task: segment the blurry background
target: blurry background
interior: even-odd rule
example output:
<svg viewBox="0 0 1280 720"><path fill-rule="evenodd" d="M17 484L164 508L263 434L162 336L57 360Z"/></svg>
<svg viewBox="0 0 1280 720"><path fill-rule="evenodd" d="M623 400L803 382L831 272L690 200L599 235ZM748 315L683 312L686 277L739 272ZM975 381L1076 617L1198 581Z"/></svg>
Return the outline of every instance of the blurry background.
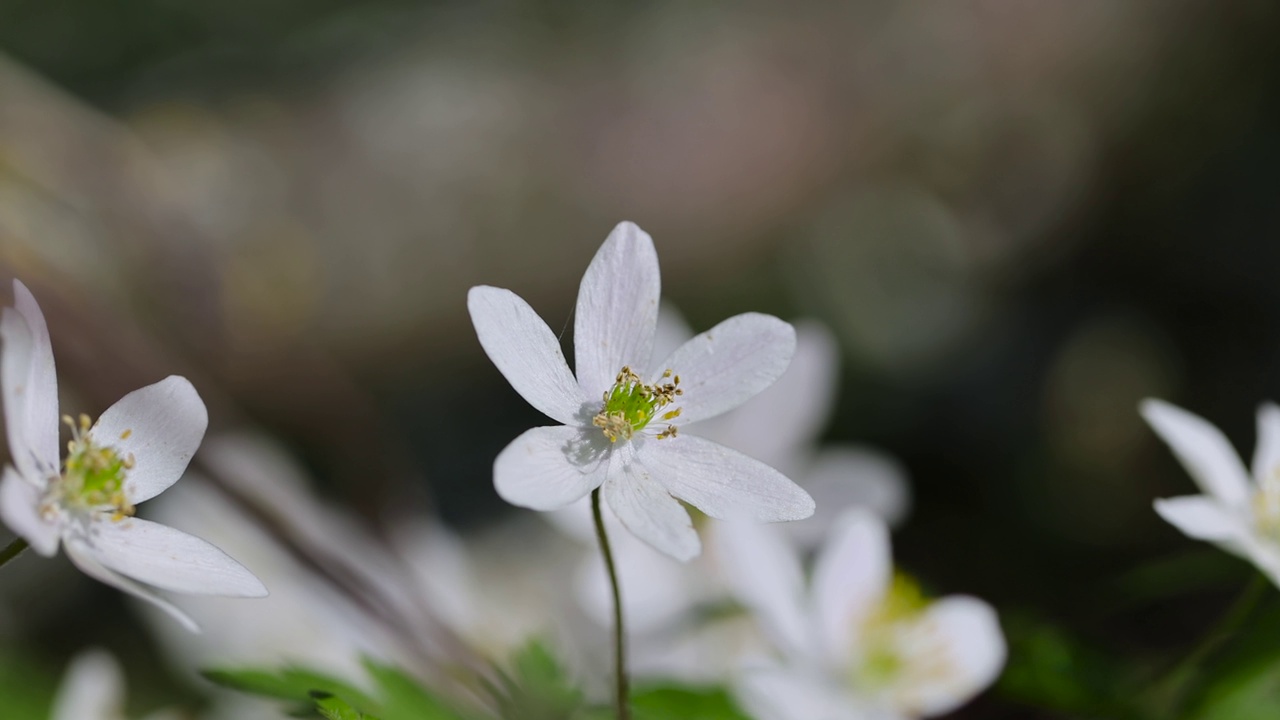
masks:
<svg viewBox="0 0 1280 720"><path fill-rule="evenodd" d="M1063 652L1049 623L1105 656L1157 657L1186 648L1247 574L1245 564L1183 538L1151 512L1152 498L1192 492L1191 482L1135 412L1139 398L1158 395L1206 416L1250 454L1257 402L1280 397L1280 47L1274 41L1280 14L1269 2L799 3L374 0L357 4L323 1L3 0L0 16L0 273L28 282L48 315L70 410L97 413L126 391L174 372L190 376L210 405L213 430L256 424L291 446L335 500L375 520L394 510L435 508L464 532L514 513L492 493L491 459L514 435L543 419L520 400L481 353L465 310L466 288L479 283L514 288L556 329L567 327L581 271L615 222L631 218L656 239L666 294L699 330L746 309L827 322L844 350L840 395L826 438L875 445L897 456L910 472L914 510L895 538L897 560L935 592L973 592L998 606L1019 659ZM70 651L90 641L132 648L131 670L160 664L117 595L69 572L12 597L0 620L8 645L55 678ZM1033 717L1016 676L959 717Z"/></svg>

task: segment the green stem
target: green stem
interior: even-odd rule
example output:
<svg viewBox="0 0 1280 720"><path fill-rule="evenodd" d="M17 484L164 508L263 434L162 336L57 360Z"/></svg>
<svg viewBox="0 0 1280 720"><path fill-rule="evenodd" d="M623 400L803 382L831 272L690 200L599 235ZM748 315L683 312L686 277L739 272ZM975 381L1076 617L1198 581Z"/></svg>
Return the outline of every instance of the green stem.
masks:
<svg viewBox="0 0 1280 720"><path fill-rule="evenodd" d="M1261 573L1255 573L1246 587L1214 626L1203 636L1198 644L1176 665L1154 683L1149 692L1149 697L1158 717L1173 717L1172 712L1181 702L1189 681L1193 678L1200 665L1236 634L1263 595L1269 583Z"/></svg>
<svg viewBox="0 0 1280 720"><path fill-rule="evenodd" d="M20 537L15 539L0 551L0 566L3 566L18 556L30 546L25 539Z"/></svg>
<svg viewBox="0 0 1280 720"><path fill-rule="evenodd" d="M623 621L622 601L617 573L602 515L600 501L600 488L591 492L592 510L597 536L609 578L614 601L615 695L616 720L630 720L630 713L628 698L628 678L626 668L625 635Z"/></svg>

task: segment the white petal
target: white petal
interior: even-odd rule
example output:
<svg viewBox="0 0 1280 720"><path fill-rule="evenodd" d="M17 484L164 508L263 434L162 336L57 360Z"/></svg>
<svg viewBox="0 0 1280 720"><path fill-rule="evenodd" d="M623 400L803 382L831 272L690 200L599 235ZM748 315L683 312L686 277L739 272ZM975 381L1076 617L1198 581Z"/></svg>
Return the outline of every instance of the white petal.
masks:
<svg viewBox="0 0 1280 720"><path fill-rule="evenodd" d="M597 431L565 426L531 428L511 442L497 457L494 464L494 484L498 495L511 504L536 510L552 510L564 507L580 499L602 484L608 469L609 442Z"/></svg>
<svg viewBox="0 0 1280 720"><path fill-rule="evenodd" d="M3 343L0 359L0 384L3 390L4 409L11 455L20 473L27 478L46 477L57 471L59 464L59 423L56 373L47 324L35 300L24 284L14 279L15 308L4 308L0 323L0 339Z"/></svg>
<svg viewBox="0 0 1280 720"><path fill-rule="evenodd" d="M560 509L546 512L541 516L561 532L577 541L588 544L595 542L595 528L589 495L584 497ZM617 524L610 511L606 523L610 517ZM603 509L607 511L607 506Z"/></svg>
<svg viewBox="0 0 1280 720"><path fill-rule="evenodd" d="M811 516L814 510L813 500L804 490L776 470L745 455L702 438L688 434L670 438L644 438L637 454L656 480L671 494L691 504L709 516L720 519L749 519L764 522L795 520Z"/></svg>
<svg viewBox="0 0 1280 720"><path fill-rule="evenodd" d="M919 673L913 676L904 696L907 708L917 716L932 716L945 714L965 703L995 681L1004 665L1007 652L1006 645L995 611L985 602L972 597L952 596L933 603L925 611L911 647L907 649L908 665L920 668ZM946 663L946 671L938 671L939 659Z"/></svg>
<svg viewBox="0 0 1280 720"><path fill-rule="evenodd" d="M1248 502L1248 477L1240 458L1223 434L1215 427L1200 417L1160 400L1148 399L1141 404L1141 414L1170 447L1192 477L1204 492L1229 505L1240 506Z"/></svg>
<svg viewBox="0 0 1280 720"><path fill-rule="evenodd" d="M106 410L91 430L91 437L97 444L114 447L121 456L134 458L135 466L127 472L125 490L131 502L138 503L153 497L172 485L180 478L200 444L208 424L207 409L190 382L179 376L170 376L161 381L129 393Z"/></svg>
<svg viewBox="0 0 1280 720"><path fill-rule="evenodd" d="M628 631L637 637L669 627L676 620L692 610L698 598L683 574L688 567L659 552L626 531L619 533L610 533L609 538L615 561ZM575 589L580 605L589 617L601 626L612 624L613 600L608 574L598 550L592 550L575 572Z"/></svg>
<svg viewBox="0 0 1280 720"><path fill-rule="evenodd" d="M892 558L888 532L883 522L865 510L856 509L847 511L840 517L828 542L819 553L813 572L813 592L814 610L830 660L837 667L847 666L853 648L857 646L859 631L864 619L882 602L892 578Z"/></svg>
<svg viewBox="0 0 1280 720"><path fill-rule="evenodd" d="M795 349L795 332L790 324L769 315L748 313L729 318L711 329L696 336L669 356L657 367L659 371L670 369L681 377L682 395L677 405L681 410L680 425L712 417L738 406L776 381L787 368Z"/></svg>
<svg viewBox="0 0 1280 720"><path fill-rule="evenodd" d="M1252 468L1254 477L1260 484L1267 478L1280 479L1280 406L1268 401L1259 407L1257 415L1257 441Z"/></svg>
<svg viewBox="0 0 1280 720"><path fill-rule="evenodd" d="M39 511L41 492L20 477L12 468L6 467L0 485L0 517L12 531L26 540L34 551L45 557L51 557L56 553L59 541L59 527L54 523L48 522L41 517Z"/></svg>
<svg viewBox="0 0 1280 720"><path fill-rule="evenodd" d="M236 597L265 597L268 591L251 572L224 552L206 541L170 527L138 518L129 518L117 522L109 519L96 519L90 525L90 534L85 543L85 552L102 565L120 574L160 589L190 594Z"/></svg>
<svg viewBox="0 0 1280 720"><path fill-rule="evenodd" d="M755 669L744 673L735 688L735 693L744 708L757 720L866 720L870 717L859 709L851 697L819 676L806 674L790 669Z"/></svg>
<svg viewBox="0 0 1280 720"><path fill-rule="evenodd" d="M508 290L486 286L476 286L468 292L468 307L479 341L489 358L520 396L541 412L566 425L582 424L579 418L585 398L569 369L558 341L552 331L524 300Z"/></svg>
<svg viewBox="0 0 1280 720"><path fill-rule="evenodd" d="M689 340L694 334L687 321L679 311L672 303L663 301L660 305L657 320L652 355L657 358L665 358ZM652 374L654 367L646 367L643 374ZM659 374L663 368L657 368Z"/></svg>
<svg viewBox="0 0 1280 720"><path fill-rule="evenodd" d="M1197 495L1154 500L1155 511L1164 519L1176 527L1189 537L1196 539L1214 542L1228 542L1237 540L1241 535L1247 532L1246 519L1238 512L1224 506L1214 498L1202 495Z"/></svg>
<svg viewBox="0 0 1280 720"><path fill-rule="evenodd" d="M87 575L97 580L152 604L164 611L189 631L195 633L200 632L199 626L185 613L150 590L104 566L98 562L82 540L69 538L64 544L67 555L76 566Z"/></svg>
<svg viewBox="0 0 1280 720"><path fill-rule="evenodd" d="M1254 533L1247 533L1235 539L1217 543L1222 549L1242 557L1250 562L1269 578L1273 584L1280 588L1280 548L1274 540Z"/></svg>
<svg viewBox="0 0 1280 720"><path fill-rule="evenodd" d="M660 279L657 255L650 236L632 223L624 222L616 226L592 260L581 282L575 313L574 341L576 375L586 398L599 398L612 385L622 366L631 366L638 374L650 365L660 294Z"/></svg>
<svg viewBox="0 0 1280 720"><path fill-rule="evenodd" d="M852 446L825 446L813 459L802 472L792 477L815 499L816 511L812 517L785 525L787 531L804 547L814 547L824 540L843 511L855 507L866 509L893 527L906 516L910 503L910 491L904 467L892 458L876 451Z"/></svg>
<svg viewBox="0 0 1280 720"><path fill-rule="evenodd" d="M775 646L794 660L800 662L810 659L821 661L820 653L815 652L817 640L813 633L813 625L807 613L803 575L797 550L787 544L786 537L778 527L745 521L712 522L710 530L716 560L733 595L755 614Z"/></svg>
<svg viewBox="0 0 1280 720"><path fill-rule="evenodd" d="M102 650L96 649L83 652L76 656L69 667L59 687L50 716L51 720L111 720L124 717L124 676L120 666L110 654Z"/></svg>
<svg viewBox="0 0 1280 720"><path fill-rule="evenodd" d="M671 497L663 487L651 477L649 471L636 459L629 443L613 453L608 477L604 482L602 492L604 500L617 517L630 532L656 549L681 561L689 560L701 553L701 545L688 514L676 499Z"/></svg>
<svg viewBox="0 0 1280 720"><path fill-rule="evenodd" d="M699 426L698 434L730 447L749 448L752 456L770 465L786 471L794 470L801 452L815 440L828 418L836 397L838 350L835 339L824 326L812 321L796 324L796 349L790 364L778 380L734 411Z"/></svg>

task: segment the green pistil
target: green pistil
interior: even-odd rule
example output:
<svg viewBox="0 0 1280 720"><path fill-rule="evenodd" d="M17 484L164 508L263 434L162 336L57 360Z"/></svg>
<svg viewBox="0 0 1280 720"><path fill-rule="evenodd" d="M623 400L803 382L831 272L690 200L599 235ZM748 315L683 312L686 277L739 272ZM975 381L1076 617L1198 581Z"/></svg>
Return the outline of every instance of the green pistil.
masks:
<svg viewBox="0 0 1280 720"><path fill-rule="evenodd" d="M611 442L616 442L619 438L630 439L634 433L641 431L655 418L663 407L672 403L675 397L683 393L678 387L679 377L675 376L672 383L647 385L628 367L623 367L611 389L604 394L602 411L593 418L593 424L601 429ZM661 415L666 420L674 419L680 414L678 409ZM675 427L670 427L658 437L675 436ZM672 376L669 370L662 375L663 380Z"/></svg>
<svg viewBox="0 0 1280 720"><path fill-rule="evenodd" d="M60 494L64 502L91 509L112 508L118 516L132 515L134 509L123 491L128 470L133 467L132 457L121 457L114 448L97 445L89 435L89 419L81 415L79 427L68 418L63 418L72 428L73 437L69 444L60 486Z"/></svg>
<svg viewBox="0 0 1280 720"><path fill-rule="evenodd" d="M928 603L918 583L908 576L901 573L895 573L888 593L884 600L877 619L883 622L892 622L911 618L917 615L927 607Z"/></svg>
<svg viewBox="0 0 1280 720"><path fill-rule="evenodd" d="M867 620L863 628L862 640L864 647L863 660L855 670L854 681L856 685L871 689L883 687L894 681L906 668L906 661L900 653L895 637L902 624L911 622L927 608L928 602L917 582L902 573L895 573L890 586L880 605Z"/></svg>

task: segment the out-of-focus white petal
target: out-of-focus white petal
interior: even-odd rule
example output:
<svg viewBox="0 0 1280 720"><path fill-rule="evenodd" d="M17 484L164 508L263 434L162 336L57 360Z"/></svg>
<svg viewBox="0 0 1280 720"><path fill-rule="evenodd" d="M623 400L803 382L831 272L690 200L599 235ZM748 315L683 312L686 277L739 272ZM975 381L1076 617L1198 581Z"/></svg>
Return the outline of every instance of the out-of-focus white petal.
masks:
<svg viewBox="0 0 1280 720"><path fill-rule="evenodd" d="M680 376L683 395L676 401L681 413L679 421L681 425L713 417L738 406L776 381L787 368L795 349L795 332L791 325L773 316L755 313L747 313L729 318L711 329L694 337L669 356L658 367L655 376L668 368Z"/></svg>
<svg viewBox="0 0 1280 720"><path fill-rule="evenodd" d="M1234 539L1218 542L1221 548L1240 556L1250 562L1280 588L1280 548L1271 539L1247 532Z"/></svg>
<svg viewBox="0 0 1280 720"><path fill-rule="evenodd" d="M81 652L73 659L58 689L50 716L51 720L117 720L124 717L125 696L124 675L118 663L108 652L98 649Z"/></svg>
<svg viewBox="0 0 1280 720"><path fill-rule="evenodd" d="M898 698L900 706L917 716L934 716L948 713L965 703L996 680L1004 665L1007 651L1005 642L995 611L986 603L973 597L953 596L940 599L927 608L904 648L907 666L920 669L903 686L903 694Z"/></svg>
<svg viewBox="0 0 1280 720"><path fill-rule="evenodd" d="M584 497L560 509L546 512L543 517L564 534L583 543L595 543L595 530L591 507L591 502L588 496ZM620 525L606 505L602 510L606 513L606 528L611 520L614 526Z"/></svg>
<svg viewBox="0 0 1280 720"><path fill-rule="evenodd" d="M638 373L644 371L650 364L659 304L660 279L657 255L650 236L631 222L621 222L612 232L597 252L583 276L576 305L574 334L576 375L585 398L598 398L613 385L616 376L623 366L630 366Z"/></svg>
<svg viewBox="0 0 1280 720"><path fill-rule="evenodd" d="M787 669L761 668L744 673L735 687L735 693L744 708L757 720L868 720L877 716L865 714L846 693L816 676Z"/></svg>
<svg viewBox="0 0 1280 720"><path fill-rule="evenodd" d="M664 359L689 340L694 334L683 315L669 302L661 302L658 313L652 354L654 358ZM646 367L642 374L653 374L655 368L660 375L663 368Z"/></svg>
<svg viewBox="0 0 1280 720"><path fill-rule="evenodd" d="M1252 464L1253 476L1259 484L1267 478L1276 479L1280 474L1280 407L1271 402L1265 402L1259 408L1257 414L1257 442Z"/></svg>
<svg viewBox="0 0 1280 720"><path fill-rule="evenodd" d="M1203 495L1195 495L1154 500L1154 508L1159 515L1191 538L1215 542L1228 542L1236 540L1247 531L1246 518L1237 512L1227 508L1216 499Z"/></svg>
<svg viewBox="0 0 1280 720"><path fill-rule="evenodd" d="M773 468L733 450L693 435L681 435L671 438L646 438L637 453L656 480L671 494L691 504L709 516L721 519L748 519L766 522L796 520L810 516L814 510L813 500L804 490Z"/></svg>
<svg viewBox="0 0 1280 720"><path fill-rule="evenodd" d="M207 409L192 384L181 376L170 376L161 381L130 392L106 410L91 430L92 439L99 445L113 447L123 457L133 457L136 465L127 472L125 491L131 502L139 503L151 498L173 485L182 475L201 442L208 424Z"/></svg>
<svg viewBox="0 0 1280 720"><path fill-rule="evenodd" d="M15 308L5 308L0 319L0 386L3 390L4 411L11 454L21 474L29 480L56 473L59 467L59 423L56 373L48 329L43 316L33 296L21 281L14 280Z"/></svg>
<svg viewBox="0 0 1280 720"><path fill-rule="evenodd" d="M571 372L556 337L545 323L524 300L508 290L486 286L476 286L468 292L468 309L480 343L490 359L519 395L542 413L566 425L581 424L579 417L585 398Z"/></svg>
<svg viewBox="0 0 1280 720"><path fill-rule="evenodd" d="M910 505L910 492L905 469L893 458L873 450L846 445L825 447L816 453L804 469L792 477L813 497L816 509L813 517L786 524L786 531L804 547L816 547L827 537L836 521L844 510L859 507L870 511L893 527L905 517Z"/></svg>
<svg viewBox="0 0 1280 720"><path fill-rule="evenodd" d="M499 495L511 504L536 510L551 510L564 507L578 500L603 483L608 467L609 449L602 433L567 426L533 428L518 436L497 456L494 466L494 485Z"/></svg>
<svg viewBox="0 0 1280 720"><path fill-rule="evenodd" d="M688 561L700 553L701 545L688 513L650 474L648 469L639 461L628 444L613 453L609 475L603 485L603 498L615 515L630 532L656 549L681 561Z"/></svg>
<svg viewBox="0 0 1280 720"><path fill-rule="evenodd" d="M710 541L726 583L740 602L752 610L775 645L794 661L812 666L821 663L822 659L815 646L818 641L811 633L812 624L804 600L805 593L803 573L796 550L789 545L779 527L744 521L713 522L710 528Z"/></svg>
<svg viewBox="0 0 1280 720"><path fill-rule="evenodd" d="M103 520L92 523L84 550L104 566L116 572L160 589L190 594L235 597L266 597L267 590L256 576L217 547L199 538L163 525L138 518L130 518L119 521Z"/></svg>
<svg viewBox="0 0 1280 720"><path fill-rule="evenodd" d="M1214 426L1198 416L1160 400L1148 399L1141 403L1141 413L1151 426L1167 443L1195 481L1204 492L1231 506L1244 506L1248 500L1248 477L1239 456L1222 433Z"/></svg>
<svg viewBox="0 0 1280 720"><path fill-rule="evenodd" d="M288 661L311 666L339 676L360 673L360 656L388 659L396 646L384 627L371 621L366 610L351 602L335 587L307 569L246 508L201 477L190 474L147 507L154 518L207 539L234 556L250 564L261 577L269 579L271 596L247 602L241 599L212 596L184 596L179 600L185 613L194 618L205 632L195 637L159 613L147 612L145 618L169 655L170 664L194 673L199 668L226 664L260 665ZM345 571L346 565L335 565L324 555L327 569ZM368 588L366 577L350 575L354 581ZM233 717L255 718L271 716L258 713ZM330 523L344 539L346 528ZM366 551L367 565L378 564Z"/></svg>
<svg viewBox="0 0 1280 720"><path fill-rule="evenodd" d="M615 560L628 630L638 635L661 629L692 609L698 598L683 574L689 568L656 550L629 533L610 533L610 541ZM585 559L576 572L575 585L581 607L598 624L605 626L612 622L613 600L607 572L598 552L593 552Z"/></svg>
<svg viewBox="0 0 1280 720"><path fill-rule="evenodd" d="M790 364L778 380L733 412L727 413L698 427L698 434L730 447L750 448L752 457L787 472L796 470L798 458L807 445L814 442L829 416L836 397L838 351L835 339L826 327L813 321L796 323L796 349Z"/></svg>
<svg viewBox="0 0 1280 720"><path fill-rule="evenodd" d="M0 485L0 517L11 530L26 540L32 549L42 556L51 557L56 553L59 541L58 525L46 521L40 516L39 507L41 492L20 477L12 468L6 467Z"/></svg>
<svg viewBox="0 0 1280 720"><path fill-rule="evenodd" d="M97 580L152 604L168 614L190 632L196 633L200 632L200 628L188 615L166 600L160 597L156 593L102 565L82 539L68 538L64 545L67 556L85 574Z"/></svg>
<svg viewBox="0 0 1280 720"><path fill-rule="evenodd" d="M830 539L818 555L813 572L812 595L816 622L830 662L836 667L847 666L851 652L858 645L862 623L884 597L892 578L892 558L887 529L883 522L865 510L853 509L843 514L837 522Z"/></svg>

